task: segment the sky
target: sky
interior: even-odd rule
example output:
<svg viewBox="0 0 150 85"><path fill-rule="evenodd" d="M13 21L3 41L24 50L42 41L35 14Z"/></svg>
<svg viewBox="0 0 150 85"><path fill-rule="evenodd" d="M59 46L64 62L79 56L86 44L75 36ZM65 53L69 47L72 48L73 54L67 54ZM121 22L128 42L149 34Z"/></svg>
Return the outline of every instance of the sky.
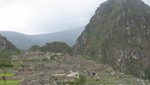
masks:
<svg viewBox="0 0 150 85"><path fill-rule="evenodd" d="M107 1L105 0L0 0L0 31L13 31L22 33L27 34L34 34L49 33L56 32L64 30L68 30L78 28L86 25L87 24L97 8L101 3ZM150 5L150 0L142 0L146 3Z"/></svg>

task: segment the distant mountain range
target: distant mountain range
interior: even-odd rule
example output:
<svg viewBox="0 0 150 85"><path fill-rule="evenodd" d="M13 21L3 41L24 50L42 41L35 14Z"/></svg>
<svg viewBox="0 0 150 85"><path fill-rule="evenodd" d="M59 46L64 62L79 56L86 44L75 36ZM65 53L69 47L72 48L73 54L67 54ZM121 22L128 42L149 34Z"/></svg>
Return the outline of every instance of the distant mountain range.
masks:
<svg viewBox="0 0 150 85"><path fill-rule="evenodd" d="M46 34L30 35L28 35L16 32L6 31L0 31L0 34L3 36L7 37L7 39L13 43L16 47L22 50L26 50L30 48L33 45L37 45L42 46L47 43L57 41L65 42L66 43L70 46L73 46L74 45L76 40L84 29L84 27L80 27L80 28L69 30L67 30L59 32L52 33Z"/></svg>

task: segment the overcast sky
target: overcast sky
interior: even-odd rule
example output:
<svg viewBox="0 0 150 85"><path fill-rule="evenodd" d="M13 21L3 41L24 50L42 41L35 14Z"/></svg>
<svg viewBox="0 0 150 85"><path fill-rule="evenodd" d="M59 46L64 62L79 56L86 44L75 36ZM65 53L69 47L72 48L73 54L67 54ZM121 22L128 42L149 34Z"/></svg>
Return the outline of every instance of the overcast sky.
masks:
<svg viewBox="0 0 150 85"><path fill-rule="evenodd" d="M102 2L107 1L105 0L0 0L0 31L14 31L23 33L28 34L32 34L47 33L56 32L64 30L72 29L77 28L81 26L85 26L89 21L89 20L94 13L96 9ZM144 2L150 5L150 0L144 0Z"/></svg>

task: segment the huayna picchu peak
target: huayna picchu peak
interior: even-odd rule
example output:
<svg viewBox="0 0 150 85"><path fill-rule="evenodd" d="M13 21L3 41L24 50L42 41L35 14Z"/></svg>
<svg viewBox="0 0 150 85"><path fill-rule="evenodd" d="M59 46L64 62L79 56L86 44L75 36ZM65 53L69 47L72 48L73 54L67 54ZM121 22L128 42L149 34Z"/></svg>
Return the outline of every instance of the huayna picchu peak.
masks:
<svg viewBox="0 0 150 85"><path fill-rule="evenodd" d="M150 7L147 5L141 0L108 0L100 5L100 7L98 8L83 32L76 42L75 46L74 47L75 53L88 56L89 57L100 62L106 63L111 65L114 69L118 69L122 72L126 73L131 74L137 77L148 78L150 78L150 76L146 75L150 73L150 62Z"/></svg>

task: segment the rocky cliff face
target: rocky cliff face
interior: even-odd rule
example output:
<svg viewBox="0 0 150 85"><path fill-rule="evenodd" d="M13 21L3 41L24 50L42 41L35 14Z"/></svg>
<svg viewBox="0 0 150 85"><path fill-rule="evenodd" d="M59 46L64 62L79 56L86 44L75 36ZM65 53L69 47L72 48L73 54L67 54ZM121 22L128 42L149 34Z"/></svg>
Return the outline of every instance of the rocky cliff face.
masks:
<svg viewBox="0 0 150 85"><path fill-rule="evenodd" d="M86 27L84 31L78 39L74 47L75 53L84 55L89 56L94 59L98 60L104 63L107 63L111 65L116 69L119 69L120 71L128 73L134 75L138 77L148 78L148 74L150 73L150 70L148 70L150 67L150 62L149 64L150 58L150 7L140 0L108 0L108 1L101 4L99 8L96 11L94 15L91 19L89 23Z"/></svg>

